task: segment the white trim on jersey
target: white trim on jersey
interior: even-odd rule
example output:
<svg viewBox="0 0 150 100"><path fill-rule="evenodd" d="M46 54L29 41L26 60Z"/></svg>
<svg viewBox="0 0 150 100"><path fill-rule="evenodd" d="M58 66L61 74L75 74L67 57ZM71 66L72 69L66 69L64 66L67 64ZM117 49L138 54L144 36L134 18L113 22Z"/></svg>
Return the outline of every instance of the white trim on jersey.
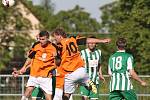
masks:
<svg viewBox="0 0 150 100"><path fill-rule="evenodd" d="M127 70L132 69L133 69L132 60L130 56L127 61Z"/></svg>
<svg viewBox="0 0 150 100"><path fill-rule="evenodd" d="M108 65L108 74L111 76L112 75L112 71L111 70L110 65Z"/></svg>

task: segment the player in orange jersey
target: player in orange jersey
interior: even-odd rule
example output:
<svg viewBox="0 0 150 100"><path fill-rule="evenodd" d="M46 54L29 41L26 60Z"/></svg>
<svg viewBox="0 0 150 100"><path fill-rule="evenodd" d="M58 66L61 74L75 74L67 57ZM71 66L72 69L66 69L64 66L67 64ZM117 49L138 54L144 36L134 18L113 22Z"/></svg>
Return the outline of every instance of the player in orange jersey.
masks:
<svg viewBox="0 0 150 100"><path fill-rule="evenodd" d="M55 63L55 56L57 55L57 51L53 44L52 43L48 41L49 33L45 31L41 31L39 34L39 42L36 43L32 48L29 53L29 57L30 59L26 61L25 65L19 71L15 71L14 70L13 75L25 73L23 72L26 70L27 66L31 64L30 76L28 81L27 83L27 87L24 95L21 100L27 100L28 98L31 94L35 86L39 85L40 87L44 92L46 100L52 100L52 80L50 76L49 78L49 75L53 69L57 68L56 67L54 61Z"/></svg>
<svg viewBox="0 0 150 100"><path fill-rule="evenodd" d="M86 42L88 43L92 42L97 43L106 43L110 42L110 39L104 39L86 38L73 38L75 37L68 38L67 39L66 34L64 30L60 28L59 28L55 30L54 31L52 34L53 35L57 42L60 46L61 54L60 52L61 57L61 61L60 68L61 66L64 73L65 71L64 90L64 100L69 100L70 96L75 90L75 85L76 83L80 83L81 84L89 87L90 86L92 87L92 91L95 92L97 92L97 90L95 86L92 81L90 81L85 69L83 66L84 66L84 62L80 55L80 53L78 49L78 45L82 44L86 44Z"/></svg>

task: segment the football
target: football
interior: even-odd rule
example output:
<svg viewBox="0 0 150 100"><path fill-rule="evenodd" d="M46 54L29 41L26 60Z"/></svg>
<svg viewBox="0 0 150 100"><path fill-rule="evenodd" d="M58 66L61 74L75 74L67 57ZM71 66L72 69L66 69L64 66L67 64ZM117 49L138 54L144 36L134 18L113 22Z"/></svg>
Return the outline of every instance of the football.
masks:
<svg viewBox="0 0 150 100"><path fill-rule="evenodd" d="M15 4L15 0L2 0L2 4L7 7L11 7L12 6Z"/></svg>

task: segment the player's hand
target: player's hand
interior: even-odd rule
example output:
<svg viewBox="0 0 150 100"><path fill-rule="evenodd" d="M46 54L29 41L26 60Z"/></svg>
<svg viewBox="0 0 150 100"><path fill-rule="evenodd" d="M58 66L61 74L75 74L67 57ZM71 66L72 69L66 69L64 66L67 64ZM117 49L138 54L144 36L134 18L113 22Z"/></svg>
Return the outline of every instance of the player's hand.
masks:
<svg viewBox="0 0 150 100"><path fill-rule="evenodd" d="M143 86L147 86L147 83L144 81L142 81L141 84Z"/></svg>
<svg viewBox="0 0 150 100"><path fill-rule="evenodd" d="M105 80L105 77L104 79L103 75L99 75L99 80L102 80L104 84Z"/></svg>
<svg viewBox="0 0 150 100"><path fill-rule="evenodd" d="M112 40L109 38L105 39L104 38L103 43L108 43Z"/></svg>
<svg viewBox="0 0 150 100"><path fill-rule="evenodd" d="M19 70L19 74L22 74L26 72L26 68L24 67L23 67Z"/></svg>

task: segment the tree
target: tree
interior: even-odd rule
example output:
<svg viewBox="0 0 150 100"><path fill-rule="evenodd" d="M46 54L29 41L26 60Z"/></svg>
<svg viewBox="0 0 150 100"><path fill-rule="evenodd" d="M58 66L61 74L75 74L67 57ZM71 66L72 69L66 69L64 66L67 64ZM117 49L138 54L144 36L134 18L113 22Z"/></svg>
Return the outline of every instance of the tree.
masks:
<svg viewBox="0 0 150 100"><path fill-rule="evenodd" d="M32 40L28 32L22 31L24 32L18 32L22 30L26 30L30 29L31 25L29 21L27 19L23 18L22 14L19 12L18 8L14 7L9 8L3 7L1 4L0 9L0 60L0 69L2 68L6 68L10 61L15 60L21 60L25 59L25 57L24 55L26 50L29 46L30 45Z"/></svg>
<svg viewBox="0 0 150 100"><path fill-rule="evenodd" d="M47 10L50 12L53 12L54 10L54 4L50 1L52 0L41 0L42 2L42 6Z"/></svg>
<svg viewBox="0 0 150 100"><path fill-rule="evenodd" d="M51 19L55 21L55 25L53 22L52 24L53 26L51 27L64 27L65 30L66 28L66 31L75 32L98 32L100 29L100 24L95 20L97 19L90 18L90 14L84 11L84 8L82 8L77 5L76 7L71 10L65 11L61 11L53 17L55 19Z"/></svg>
<svg viewBox="0 0 150 100"><path fill-rule="evenodd" d="M127 38L128 42L128 51L132 53L134 55L135 61L135 66L138 66L137 71L142 74L146 74L149 73L150 69L149 67L150 63L150 57L149 53L150 47L149 48L150 40L149 42L150 36L149 34L150 30L150 10L149 12L150 4L149 6L150 2L149 0L120 0L104 6L101 8L102 12L102 26L104 27L114 34L115 37L123 37Z"/></svg>
<svg viewBox="0 0 150 100"><path fill-rule="evenodd" d="M32 1L30 1L22 0L22 4L23 2L25 6L26 5L27 8L38 18L41 23L41 28L47 30L51 30L51 24L50 26L51 21L55 21L53 20L51 20L54 14L53 15L54 8L54 4L51 3L51 0L41 0L41 5L35 5L37 6L32 5Z"/></svg>
<svg viewBox="0 0 150 100"><path fill-rule="evenodd" d="M95 20L97 19L90 18L90 14L84 11L84 8L82 8L78 6L77 6L71 10L65 11L61 11L56 14L55 13L54 15L52 10L48 10L43 7L45 6L33 6L31 2L24 2L29 9L35 14L40 21L44 28L45 29L51 31L57 27L65 27L63 28L67 31L73 32L71 31L89 32L89 31L92 32L98 32L100 29L100 24ZM54 9L54 7L55 6L49 5L51 9ZM48 0L49 2L51 1L49 0ZM45 2L47 1L42 1Z"/></svg>

